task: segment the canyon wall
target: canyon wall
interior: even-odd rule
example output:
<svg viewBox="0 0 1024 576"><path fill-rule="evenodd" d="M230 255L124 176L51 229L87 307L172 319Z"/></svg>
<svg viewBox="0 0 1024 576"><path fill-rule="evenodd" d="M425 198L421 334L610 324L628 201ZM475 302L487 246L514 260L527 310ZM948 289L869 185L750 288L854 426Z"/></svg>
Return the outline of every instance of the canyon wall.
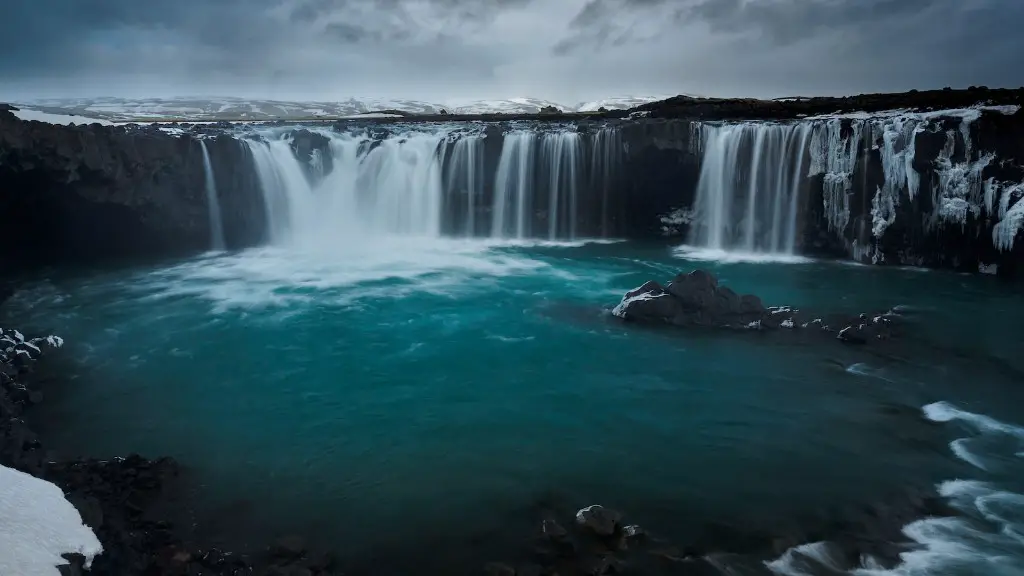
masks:
<svg viewBox="0 0 1024 576"><path fill-rule="evenodd" d="M10 271L40 265L156 257L192 253L208 249L210 235L205 196L202 151L196 138L148 128L99 126L67 126L18 120L10 111L0 111L0 221L8 239L0 245L0 261ZM260 242L266 224L255 175L247 150L234 138L224 135L208 141L209 154L217 169L215 173L222 196L224 226L229 246L240 247Z"/></svg>
<svg viewBox="0 0 1024 576"><path fill-rule="evenodd" d="M437 218L436 226L409 229L449 235L558 239L593 237L660 238L730 250L793 253L852 259L867 263L924 266L1015 275L1024 263L1024 117L1017 93L978 106L933 112L878 112L804 116L805 102L780 114L775 104L761 110L734 103L716 119L706 102L681 114L677 107L645 107L628 115L476 122L352 121L314 127L147 127L61 126L21 120L0 109L0 217L9 236L0 249L8 273L37 265L190 254L210 249L211 221L200 136L208 149L227 248L242 248L270 241L276 212L295 210L289 189L268 196L266 180L289 170L261 150L273 140L286 140L307 181L305 194L324 194L330 175L358 166L355 195L388 194L391 202L418 202L428 188L437 209L417 209L406 218ZM396 206L382 204L363 215L371 219Z"/></svg>

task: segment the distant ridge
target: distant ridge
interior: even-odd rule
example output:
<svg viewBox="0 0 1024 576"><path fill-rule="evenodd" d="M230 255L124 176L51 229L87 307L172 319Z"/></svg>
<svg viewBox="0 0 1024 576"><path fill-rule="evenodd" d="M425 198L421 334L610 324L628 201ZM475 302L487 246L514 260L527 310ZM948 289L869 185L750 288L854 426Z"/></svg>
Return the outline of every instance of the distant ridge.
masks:
<svg viewBox="0 0 1024 576"><path fill-rule="evenodd" d="M663 99L665 96L614 97L570 106L547 100L528 98L513 98L498 100L465 101L454 105L413 100L368 98L333 101L294 101L251 99L230 97L122 98L110 97L43 99L20 102L16 104L41 112L53 114L67 114L114 122L139 121L168 121L173 120L196 121L241 120L265 121L319 118L341 118L364 114L383 113L409 116L441 114L442 110L453 115L500 114L536 114L545 108L554 107L564 112L595 112L602 108L609 110L622 110Z"/></svg>

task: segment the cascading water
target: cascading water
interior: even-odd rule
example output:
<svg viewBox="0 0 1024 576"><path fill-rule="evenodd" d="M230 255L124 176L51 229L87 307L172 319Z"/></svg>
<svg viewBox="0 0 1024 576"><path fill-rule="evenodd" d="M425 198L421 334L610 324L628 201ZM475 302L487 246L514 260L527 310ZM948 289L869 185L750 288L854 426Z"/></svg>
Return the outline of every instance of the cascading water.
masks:
<svg viewBox="0 0 1024 576"><path fill-rule="evenodd" d="M578 238L583 223L587 234L608 236L615 211L612 198L623 146L617 130L605 127L594 134L593 146L584 153L583 137L573 129L544 133L520 128L503 135L496 166L486 164L486 133L446 129L395 133L382 137L363 132L347 133L312 129L329 143L309 151L303 161L298 159L292 131L276 128L244 140L253 157L264 196L271 243L322 246L333 236L376 235L439 236L443 233L466 237L485 236L500 239L546 238L552 240Z"/></svg>
<svg viewBox="0 0 1024 576"><path fill-rule="evenodd" d="M580 141L580 136L577 132L563 131L543 135L541 154L549 175L548 187L549 196L548 207L548 236L551 241L561 237L576 239L578 207L578 176L582 159Z"/></svg>
<svg viewBox="0 0 1024 576"><path fill-rule="evenodd" d="M484 137L478 133L459 137L454 144L445 175L445 188L448 200L454 205L454 211L462 216L461 233L470 237L477 235L476 212L483 195L484 171Z"/></svg>
<svg viewBox="0 0 1024 576"><path fill-rule="evenodd" d="M264 141L247 140L254 157L267 208L272 242L311 245L322 245L334 238L384 234L439 236L441 228L441 206L443 195L441 161L438 152L446 133L411 132L376 141L366 134L340 134L329 131L321 131L329 140L333 169L316 182L311 183L294 153L288 134L264 133Z"/></svg>
<svg viewBox="0 0 1024 576"><path fill-rule="evenodd" d="M217 191L215 177L207 147L204 140L199 139L203 157L205 178L205 188L208 206L209 220L211 235L211 249L215 251L221 251L225 250L226 245L223 228L220 206Z"/></svg>
<svg viewBox="0 0 1024 576"><path fill-rule="evenodd" d="M793 254L795 250L800 191L803 182L805 158L813 126L809 123L787 124L752 123L733 125L699 125L703 156L696 200L696 225L691 233L691 243L704 248L755 253Z"/></svg>
<svg viewBox="0 0 1024 576"><path fill-rule="evenodd" d="M531 234L530 217L530 199L534 186L534 146L537 136L533 131L515 131L505 135L496 173L491 234L492 238L512 238L523 239Z"/></svg>
<svg viewBox="0 0 1024 576"><path fill-rule="evenodd" d="M601 198L600 215L601 234L603 238L609 236L613 211L610 198L612 189L618 175L619 164L621 160L622 144L621 136L618 130L613 128L602 128L595 134L591 154L591 192L596 193L599 189Z"/></svg>
<svg viewBox="0 0 1024 576"><path fill-rule="evenodd" d="M302 168L291 149L290 140L268 133L266 141L245 140L251 151L263 194L269 231L270 241L276 244L290 244L298 241L299 235L310 230L302 228L315 213L313 205L313 192Z"/></svg>

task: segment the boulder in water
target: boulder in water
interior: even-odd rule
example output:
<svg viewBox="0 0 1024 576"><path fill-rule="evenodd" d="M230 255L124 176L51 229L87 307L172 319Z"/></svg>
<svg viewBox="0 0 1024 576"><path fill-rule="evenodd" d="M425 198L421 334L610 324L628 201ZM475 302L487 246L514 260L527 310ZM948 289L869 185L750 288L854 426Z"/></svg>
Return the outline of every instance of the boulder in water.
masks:
<svg viewBox="0 0 1024 576"><path fill-rule="evenodd" d="M590 530L594 533L600 536L609 536L615 533L621 517L619 513L613 510L605 508L600 505L591 505L578 511L576 515L576 520L577 524Z"/></svg>
<svg viewBox="0 0 1024 576"><path fill-rule="evenodd" d="M627 293L611 313L626 321L646 324L685 327L724 328L750 330L762 330L827 334L845 344L864 344L892 338L894 327L890 314L832 315L822 318L804 319L799 311L787 306L766 307L758 296L750 294L740 295L725 286L720 286L715 275L703 270L694 270L688 273L680 273L666 286L650 281Z"/></svg>

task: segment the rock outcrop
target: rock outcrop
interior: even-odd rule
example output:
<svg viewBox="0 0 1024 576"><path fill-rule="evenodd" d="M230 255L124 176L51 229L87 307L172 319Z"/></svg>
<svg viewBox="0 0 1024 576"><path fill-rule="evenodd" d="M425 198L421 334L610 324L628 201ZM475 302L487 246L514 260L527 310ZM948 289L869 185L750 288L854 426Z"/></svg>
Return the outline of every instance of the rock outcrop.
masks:
<svg viewBox="0 0 1024 576"><path fill-rule="evenodd" d="M194 137L134 126L60 125L20 120L9 111L0 111L0 187L5 192L0 200L0 220L9 240L0 244L0 260L11 269L66 262L85 262L123 258L152 258L203 251L210 248L210 232L202 150ZM218 187L227 242L232 247L251 245L263 239L265 215L253 165L246 149L236 139L223 135L207 141Z"/></svg>
<svg viewBox="0 0 1024 576"><path fill-rule="evenodd" d="M786 332L797 334L831 338L845 344L864 344L882 342L899 335L891 312L864 313L857 315L836 314L812 316L787 306L766 307L758 296L752 295L739 295L728 287L719 285L717 278L704 270L695 270L688 273L680 273L664 288L654 280L626 293L622 300L612 311L614 315L627 321L653 325L663 325L687 328L708 328Z"/></svg>

